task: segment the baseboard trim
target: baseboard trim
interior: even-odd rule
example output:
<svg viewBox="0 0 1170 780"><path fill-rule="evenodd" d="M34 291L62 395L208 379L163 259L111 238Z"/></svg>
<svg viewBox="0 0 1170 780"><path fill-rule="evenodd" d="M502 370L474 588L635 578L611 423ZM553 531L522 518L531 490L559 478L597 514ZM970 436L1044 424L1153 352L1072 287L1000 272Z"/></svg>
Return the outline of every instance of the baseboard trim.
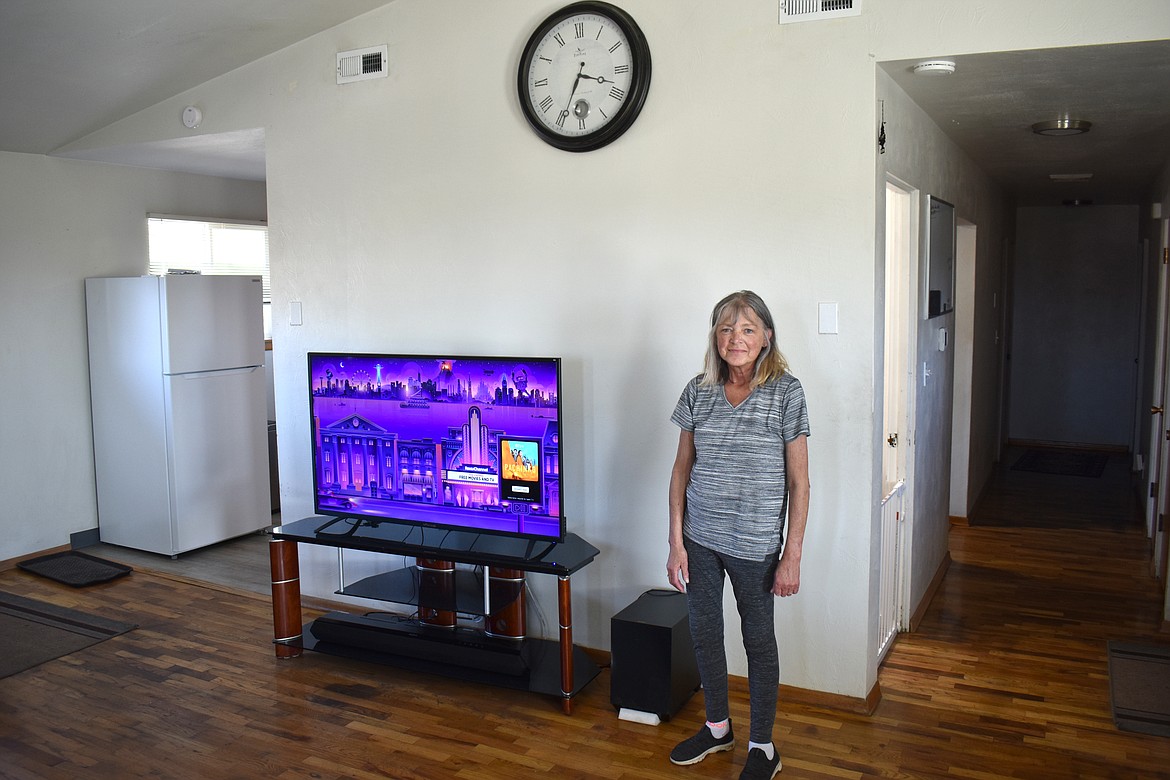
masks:
<svg viewBox="0 0 1170 780"><path fill-rule="evenodd" d="M909 625L909 631L916 631L944 579L952 560L949 550L944 557L925 593L911 617Z"/></svg>
<svg viewBox="0 0 1170 780"><path fill-rule="evenodd" d="M872 715L881 699L880 685L876 682L866 697L860 698L782 685L780 692L781 701L792 701L808 706L818 707L868 716Z"/></svg>
<svg viewBox="0 0 1170 780"><path fill-rule="evenodd" d="M881 699L880 685L876 682L865 698L825 692L781 684L779 692L780 706L789 701L805 705L868 716L872 715ZM748 691L747 677L729 675L729 688L746 695Z"/></svg>
<svg viewBox="0 0 1170 780"><path fill-rule="evenodd" d="M93 546L100 543L100 529L94 528L83 531L74 533L70 535L70 547L75 550Z"/></svg>

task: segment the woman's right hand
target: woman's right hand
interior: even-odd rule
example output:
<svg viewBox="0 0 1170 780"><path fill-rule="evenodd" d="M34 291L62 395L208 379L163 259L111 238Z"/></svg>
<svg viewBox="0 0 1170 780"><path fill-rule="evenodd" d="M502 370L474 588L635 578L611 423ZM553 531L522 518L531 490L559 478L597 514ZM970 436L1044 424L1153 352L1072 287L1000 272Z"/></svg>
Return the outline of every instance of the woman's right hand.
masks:
<svg viewBox="0 0 1170 780"><path fill-rule="evenodd" d="M685 593L689 577L688 557L685 549L680 545L676 546L672 544L668 555L667 568L668 579L671 585L678 591Z"/></svg>
<svg viewBox="0 0 1170 780"><path fill-rule="evenodd" d="M693 431L680 430L679 441L669 487L669 532L668 536L669 550L667 569L668 580L675 589L685 593L689 579L688 557L683 540L683 522L686 504L686 491L696 456Z"/></svg>

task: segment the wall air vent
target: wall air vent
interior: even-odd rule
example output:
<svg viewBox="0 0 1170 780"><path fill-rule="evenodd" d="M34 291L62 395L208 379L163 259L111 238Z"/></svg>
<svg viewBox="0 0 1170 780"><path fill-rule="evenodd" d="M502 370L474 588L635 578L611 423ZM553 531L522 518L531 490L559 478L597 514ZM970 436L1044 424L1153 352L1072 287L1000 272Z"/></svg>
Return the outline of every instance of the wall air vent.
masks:
<svg viewBox="0 0 1170 780"><path fill-rule="evenodd" d="M388 74L388 45L381 45L367 48L337 53L336 58L337 84L343 84L376 78L385 78Z"/></svg>
<svg viewBox="0 0 1170 780"><path fill-rule="evenodd" d="M806 21L830 19L861 15L861 0L779 0L779 20L781 24Z"/></svg>

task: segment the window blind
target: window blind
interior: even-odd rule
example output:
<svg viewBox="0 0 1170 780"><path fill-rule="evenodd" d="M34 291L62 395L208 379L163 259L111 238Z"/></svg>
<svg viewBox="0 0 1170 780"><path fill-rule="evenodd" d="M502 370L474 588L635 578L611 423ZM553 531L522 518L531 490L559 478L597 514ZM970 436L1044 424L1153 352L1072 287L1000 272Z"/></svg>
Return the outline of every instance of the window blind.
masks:
<svg viewBox="0 0 1170 780"><path fill-rule="evenodd" d="M148 273L162 275L173 271L188 270L210 275L227 274L261 276L263 280L263 299L265 303L271 303L268 239L267 225L262 223L213 221L163 215L148 215Z"/></svg>

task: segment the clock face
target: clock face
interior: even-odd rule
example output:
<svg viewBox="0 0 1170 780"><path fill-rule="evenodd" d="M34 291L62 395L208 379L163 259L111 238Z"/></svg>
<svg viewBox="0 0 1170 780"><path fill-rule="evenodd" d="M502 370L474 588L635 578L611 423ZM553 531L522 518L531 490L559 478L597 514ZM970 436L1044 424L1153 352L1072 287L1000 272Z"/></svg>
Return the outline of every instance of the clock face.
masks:
<svg viewBox="0 0 1170 780"><path fill-rule="evenodd" d="M599 2L581 2L567 6L546 19L534 32L524 50L518 73L519 99L526 118L536 133L553 146L569 151L589 151L610 143L628 129L642 108L650 82L650 53L645 38L631 17L614 6Z"/></svg>

